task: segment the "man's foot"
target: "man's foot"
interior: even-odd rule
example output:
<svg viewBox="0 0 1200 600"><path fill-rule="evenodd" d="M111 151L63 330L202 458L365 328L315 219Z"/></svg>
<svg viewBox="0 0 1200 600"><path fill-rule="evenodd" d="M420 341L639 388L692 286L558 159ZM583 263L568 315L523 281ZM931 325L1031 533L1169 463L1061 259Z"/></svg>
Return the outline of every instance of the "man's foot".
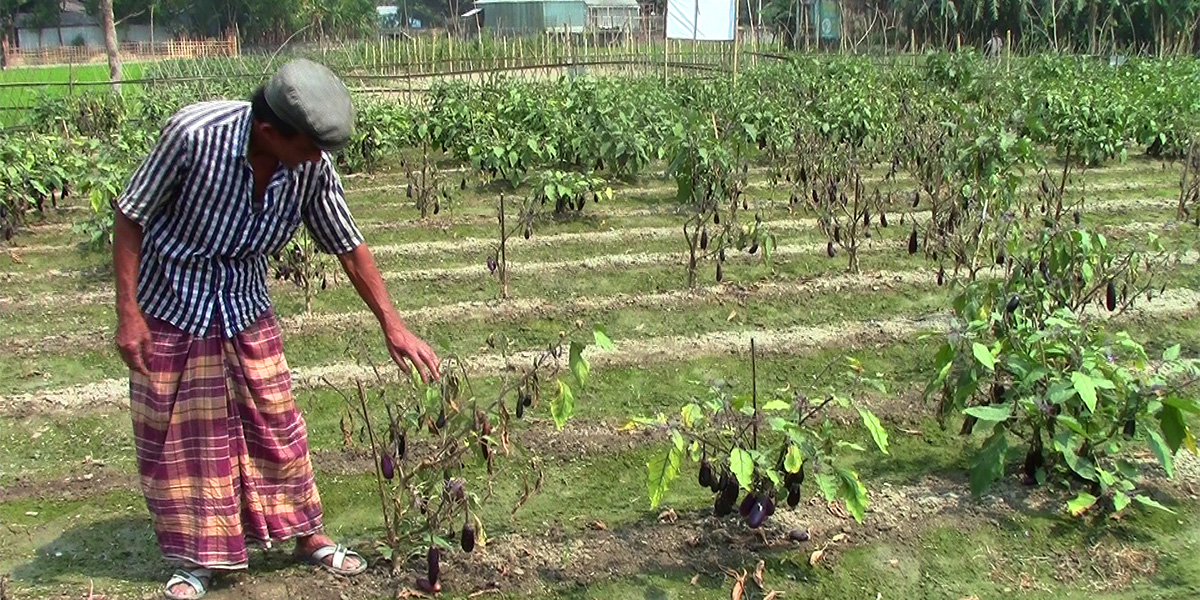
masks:
<svg viewBox="0 0 1200 600"><path fill-rule="evenodd" d="M164 596L171 600L198 599L205 595L212 578L212 571L202 568L181 568L176 571L168 582L164 591Z"/></svg>
<svg viewBox="0 0 1200 600"><path fill-rule="evenodd" d="M310 562L318 564L330 571L337 574L350 575L361 573L367 566L365 560L356 553L336 544L329 537L322 534L317 534L302 538L298 538L296 552Z"/></svg>

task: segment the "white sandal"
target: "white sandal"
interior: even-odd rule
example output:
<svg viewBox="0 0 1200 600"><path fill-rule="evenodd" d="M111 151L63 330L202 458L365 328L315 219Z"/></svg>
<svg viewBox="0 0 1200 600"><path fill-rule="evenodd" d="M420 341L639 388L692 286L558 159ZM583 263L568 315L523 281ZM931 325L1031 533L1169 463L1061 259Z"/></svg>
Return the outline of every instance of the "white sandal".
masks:
<svg viewBox="0 0 1200 600"><path fill-rule="evenodd" d="M211 583L212 571L205 568L189 569L177 569L163 589L164 597L170 600L195 600L203 597L207 591L205 583L201 581L201 578ZM196 593L193 595L182 596L174 594L170 591L172 587L181 583L185 583L191 586Z"/></svg>
<svg viewBox="0 0 1200 600"><path fill-rule="evenodd" d="M306 557L308 561L338 575L356 575L365 571L368 566L366 560L358 554L340 544L323 546ZM346 556L352 556L358 559L359 563L358 568L351 570L344 567ZM333 555L332 565L325 563L324 558Z"/></svg>

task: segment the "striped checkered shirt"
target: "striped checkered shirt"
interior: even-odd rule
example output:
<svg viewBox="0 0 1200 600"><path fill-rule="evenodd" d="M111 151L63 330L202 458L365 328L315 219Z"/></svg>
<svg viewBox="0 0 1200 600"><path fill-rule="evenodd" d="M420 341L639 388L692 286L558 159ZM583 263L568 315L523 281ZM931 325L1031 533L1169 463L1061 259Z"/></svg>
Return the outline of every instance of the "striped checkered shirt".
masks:
<svg viewBox="0 0 1200 600"><path fill-rule="evenodd" d="M204 335L220 319L224 336L230 337L249 326L271 306L267 288L267 257L282 249L303 223L321 251L338 255L353 250L364 240L345 203L344 192L328 152L317 162L306 163L293 170L281 165L273 175L260 206L254 201L254 174L247 156L252 118L249 101L213 101L188 105L170 118L149 156L134 172L127 187L115 202L117 209L144 228L137 291L138 304L145 313L195 335Z"/></svg>

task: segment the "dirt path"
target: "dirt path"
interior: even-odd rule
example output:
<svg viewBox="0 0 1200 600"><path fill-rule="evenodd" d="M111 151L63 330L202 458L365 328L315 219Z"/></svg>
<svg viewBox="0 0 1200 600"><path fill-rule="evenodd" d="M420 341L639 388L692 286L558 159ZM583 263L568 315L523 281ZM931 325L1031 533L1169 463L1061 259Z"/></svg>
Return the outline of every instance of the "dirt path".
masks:
<svg viewBox="0 0 1200 600"><path fill-rule="evenodd" d="M719 331L693 336L667 336L616 341L614 351L602 351L592 346L585 351L593 368L622 367L680 361L705 356L745 355L752 338L762 354L798 354L828 347L861 347L872 344L884 344L925 331L943 331L949 324L948 315L937 314L928 316L899 317L883 320L854 321L822 327L800 327L766 330ZM124 379L110 379L102 381L0 398L0 413L24 414L48 410L76 410L122 403L127 399L128 381ZM292 366L292 380L297 387L313 389L329 383L341 387L352 384L356 379L374 380L371 367L343 363L307 367ZM1200 292L1189 290L1169 290L1166 294L1139 305L1134 314L1165 316L1192 313L1200 304ZM537 351L519 351L506 358L498 354L486 353L463 357L463 362L469 373L482 376L493 375L505 369L522 369L541 353ZM398 370L393 367L385 371L387 381L398 381Z"/></svg>
<svg viewBox="0 0 1200 600"><path fill-rule="evenodd" d="M465 238L458 240L374 246L371 251L378 256L426 256L437 253L480 252L478 264L459 267L419 269L383 272L384 279L391 281L419 281L489 277L484 255L494 244L493 240L481 238ZM516 274L540 274L655 265L680 265L686 263L683 249L673 252L613 254L561 261L513 262L509 271ZM520 240L513 248L537 246L548 247L565 242L594 243L663 239L683 235L675 228L634 228L604 232L566 233ZM61 294L39 294L32 297L0 297L0 308L23 306L50 306L94 302L96 298L111 297L111 286L104 284L89 292ZM77 278L79 271L51 269L35 273L21 272L0 272L0 282L13 284L50 278ZM782 244L774 251L777 257L810 256L825 253L825 243ZM1132 223L1102 228L1107 231L1142 232L1171 229L1171 225L1156 223ZM811 219L766 221L774 231L801 231L815 226ZM897 240L865 240L859 253L866 254L896 248ZM734 252L727 257L733 261L756 261L760 257Z"/></svg>
<svg viewBox="0 0 1200 600"><path fill-rule="evenodd" d="M710 302L759 300L783 297L805 298L828 292L890 289L901 285L934 284L937 276L932 270L871 272L855 275L821 276L789 283L760 283L748 285L725 284L698 287L694 291L680 290L649 294L611 294L594 297L577 297L566 300L553 300L546 298L515 298L503 301L468 301L401 312L406 323L418 325L467 321L502 322L527 319L534 316L564 318L583 312L604 311L629 307L678 309ZM0 351L26 356L49 352L61 353L65 349L75 352L100 348L109 344L114 330L106 327L90 331L80 331L36 338L11 338L0 342ZM346 330L354 327L371 326L377 321L371 311L361 310L351 312L303 314L280 318L280 325L286 335L293 335Z"/></svg>
<svg viewBox="0 0 1200 600"><path fill-rule="evenodd" d="M608 236L614 240L658 239L681 236L679 227L625 228L601 232L567 233L536 236L529 241L519 238L509 241L516 244L547 245L554 243L569 243L579 238L600 243ZM375 253L387 253L389 248L396 248L395 254L419 255L460 250L477 251L493 246L496 242L490 238L465 238L461 240L409 243L390 246L372 247ZM383 231L401 231L424 228L439 228L445 230L455 226L482 226L494 223L495 216L448 217L427 221L412 219L394 223L370 223L360 225L365 233ZM1092 202L1085 206L1085 212L1115 212L1142 209L1168 209L1176 206L1176 200L1168 198L1131 198ZM603 220L608 219L674 215L682 209L672 205L650 208L589 208L584 214L588 217ZM79 244L45 245L34 244L25 246L17 245L0 247L0 254L15 255L72 252L77 250ZM766 222L777 231L793 231L816 228L816 218L791 218ZM787 210L789 206L786 200L759 200L754 201L753 209L776 210ZM903 213L922 220L927 220L931 214L928 210ZM593 241L587 236L598 236ZM1142 224L1147 227L1153 224Z"/></svg>

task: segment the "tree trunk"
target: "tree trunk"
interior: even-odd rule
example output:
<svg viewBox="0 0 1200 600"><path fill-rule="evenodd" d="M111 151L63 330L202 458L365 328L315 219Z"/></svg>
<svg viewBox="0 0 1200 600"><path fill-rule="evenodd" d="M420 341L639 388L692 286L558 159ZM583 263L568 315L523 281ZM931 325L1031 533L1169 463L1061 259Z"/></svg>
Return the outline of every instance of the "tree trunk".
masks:
<svg viewBox="0 0 1200 600"><path fill-rule="evenodd" d="M104 39L110 71L110 81L113 82L112 92L120 93L121 67L113 13L113 0L100 0L100 9L104 35Z"/></svg>
<svg viewBox="0 0 1200 600"><path fill-rule="evenodd" d="M6 70L8 65L8 31L0 31L0 70Z"/></svg>

